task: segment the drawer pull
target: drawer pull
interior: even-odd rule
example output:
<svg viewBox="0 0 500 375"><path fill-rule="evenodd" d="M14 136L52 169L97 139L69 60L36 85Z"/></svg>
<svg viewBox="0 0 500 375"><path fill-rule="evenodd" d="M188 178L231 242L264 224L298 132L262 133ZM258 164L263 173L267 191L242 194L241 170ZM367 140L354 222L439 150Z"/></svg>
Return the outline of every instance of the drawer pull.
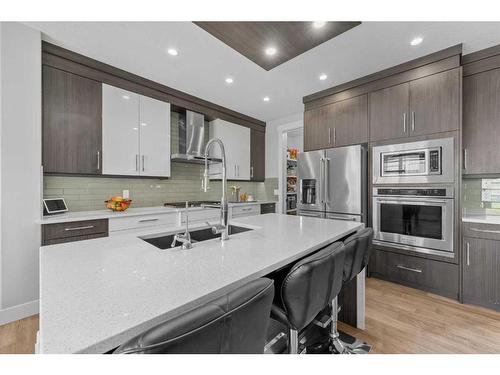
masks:
<svg viewBox="0 0 500 375"><path fill-rule="evenodd" d="M88 225L90 226L75 227L69 228L65 228L65 231L72 231L81 230L90 229L94 228L94 225Z"/></svg>
<svg viewBox="0 0 500 375"><path fill-rule="evenodd" d="M242 211L250 211L253 209L251 208L242 208Z"/></svg>
<svg viewBox="0 0 500 375"><path fill-rule="evenodd" d="M139 223L150 222L158 221L160 219L156 218L151 218L153 219L142 219L138 221Z"/></svg>
<svg viewBox="0 0 500 375"><path fill-rule="evenodd" d="M490 230L484 229L472 228L473 227L469 228L471 231L485 233L493 233L500 234L500 230Z"/></svg>
<svg viewBox="0 0 500 375"><path fill-rule="evenodd" d="M418 273L422 273L422 270L420 269L407 267L402 265L396 265L397 268L409 271Z"/></svg>

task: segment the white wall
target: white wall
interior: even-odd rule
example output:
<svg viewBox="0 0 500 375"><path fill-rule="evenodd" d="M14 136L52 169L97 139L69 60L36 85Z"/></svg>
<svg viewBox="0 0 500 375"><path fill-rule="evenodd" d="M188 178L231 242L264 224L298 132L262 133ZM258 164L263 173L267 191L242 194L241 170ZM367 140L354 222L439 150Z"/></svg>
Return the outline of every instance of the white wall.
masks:
<svg viewBox="0 0 500 375"><path fill-rule="evenodd" d="M295 114L274 120L266 123L266 178L277 178L279 175L279 138L281 135L280 128L285 127L303 127L303 112L295 113Z"/></svg>
<svg viewBox="0 0 500 375"><path fill-rule="evenodd" d="M39 32L19 23L4 22L0 24L1 74L0 89L1 93L0 140L1 144L0 157L0 287L0 324L31 315L38 311L38 251L40 244L40 225L35 224L40 215L41 176L40 172L41 160L41 36Z"/></svg>

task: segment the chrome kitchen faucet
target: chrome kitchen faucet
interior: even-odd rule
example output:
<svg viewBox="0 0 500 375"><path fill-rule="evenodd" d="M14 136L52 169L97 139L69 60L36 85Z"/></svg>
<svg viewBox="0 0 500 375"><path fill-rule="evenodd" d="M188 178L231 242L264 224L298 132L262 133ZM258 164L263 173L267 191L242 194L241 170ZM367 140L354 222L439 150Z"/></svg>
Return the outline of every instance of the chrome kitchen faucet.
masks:
<svg viewBox="0 0 500 375"><path fill-rule="evenodd" d="M228 213L227 192L226 161L224 143L218 138L214 138L209 140L207 144L206 143L204 162L205 160L205 166L202 184L202 188L204 192L207 192L209 183L209 176L222 174L222 192L220 212L220 223L211 227L214 234L221 234L221 240L223 241L229 239L229 218ZM222 167L221 173L216 173L208 174L208 155L211 147L214 143L218 144L221 151Z"/></svg>
<svg viewBox="0 0 500 375"><path fill-rule="evenodd" d="M172 249L175 245L177 241L182 243L182 249L191 249L192 247L191 239L189 231L189 222L188 211L189 203L190 202L186 201L185 209L186 225L185 233L183 234L176 233L174 237L173 241L171 245Z"/></svg>

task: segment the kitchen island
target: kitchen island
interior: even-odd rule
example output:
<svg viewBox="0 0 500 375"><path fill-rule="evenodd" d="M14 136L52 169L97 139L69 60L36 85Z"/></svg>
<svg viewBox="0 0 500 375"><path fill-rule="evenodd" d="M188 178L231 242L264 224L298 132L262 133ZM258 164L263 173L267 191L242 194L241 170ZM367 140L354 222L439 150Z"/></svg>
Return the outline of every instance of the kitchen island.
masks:
<svg viewBox="0 0 500 375"><path fill-rule="evenodd" d="M264 276L362 228L364 224L356 222L300 217L277 214L255 216L235 219L230 224L253 229L233 235L224 243L217 239L194 243L192 249L184 250L180 248L161 250L132 234L47 246L40 248L40 329L38 344L38 353L104 353L160 322L175 317L229 292L254 279Z"/></svg>

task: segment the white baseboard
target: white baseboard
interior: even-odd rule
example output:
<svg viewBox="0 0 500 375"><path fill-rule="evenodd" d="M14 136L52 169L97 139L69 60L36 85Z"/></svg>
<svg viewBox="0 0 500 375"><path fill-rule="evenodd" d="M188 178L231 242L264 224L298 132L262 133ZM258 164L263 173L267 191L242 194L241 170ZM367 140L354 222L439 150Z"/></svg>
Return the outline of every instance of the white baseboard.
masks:
<svg viewBox="0 0 500 375"><path fill-rule="evenodd" d="M39 301L35 300L26 303L14 306L4 309L0 310L0 325L6 324L14 321L28 317L39 313Z"/></svg>

